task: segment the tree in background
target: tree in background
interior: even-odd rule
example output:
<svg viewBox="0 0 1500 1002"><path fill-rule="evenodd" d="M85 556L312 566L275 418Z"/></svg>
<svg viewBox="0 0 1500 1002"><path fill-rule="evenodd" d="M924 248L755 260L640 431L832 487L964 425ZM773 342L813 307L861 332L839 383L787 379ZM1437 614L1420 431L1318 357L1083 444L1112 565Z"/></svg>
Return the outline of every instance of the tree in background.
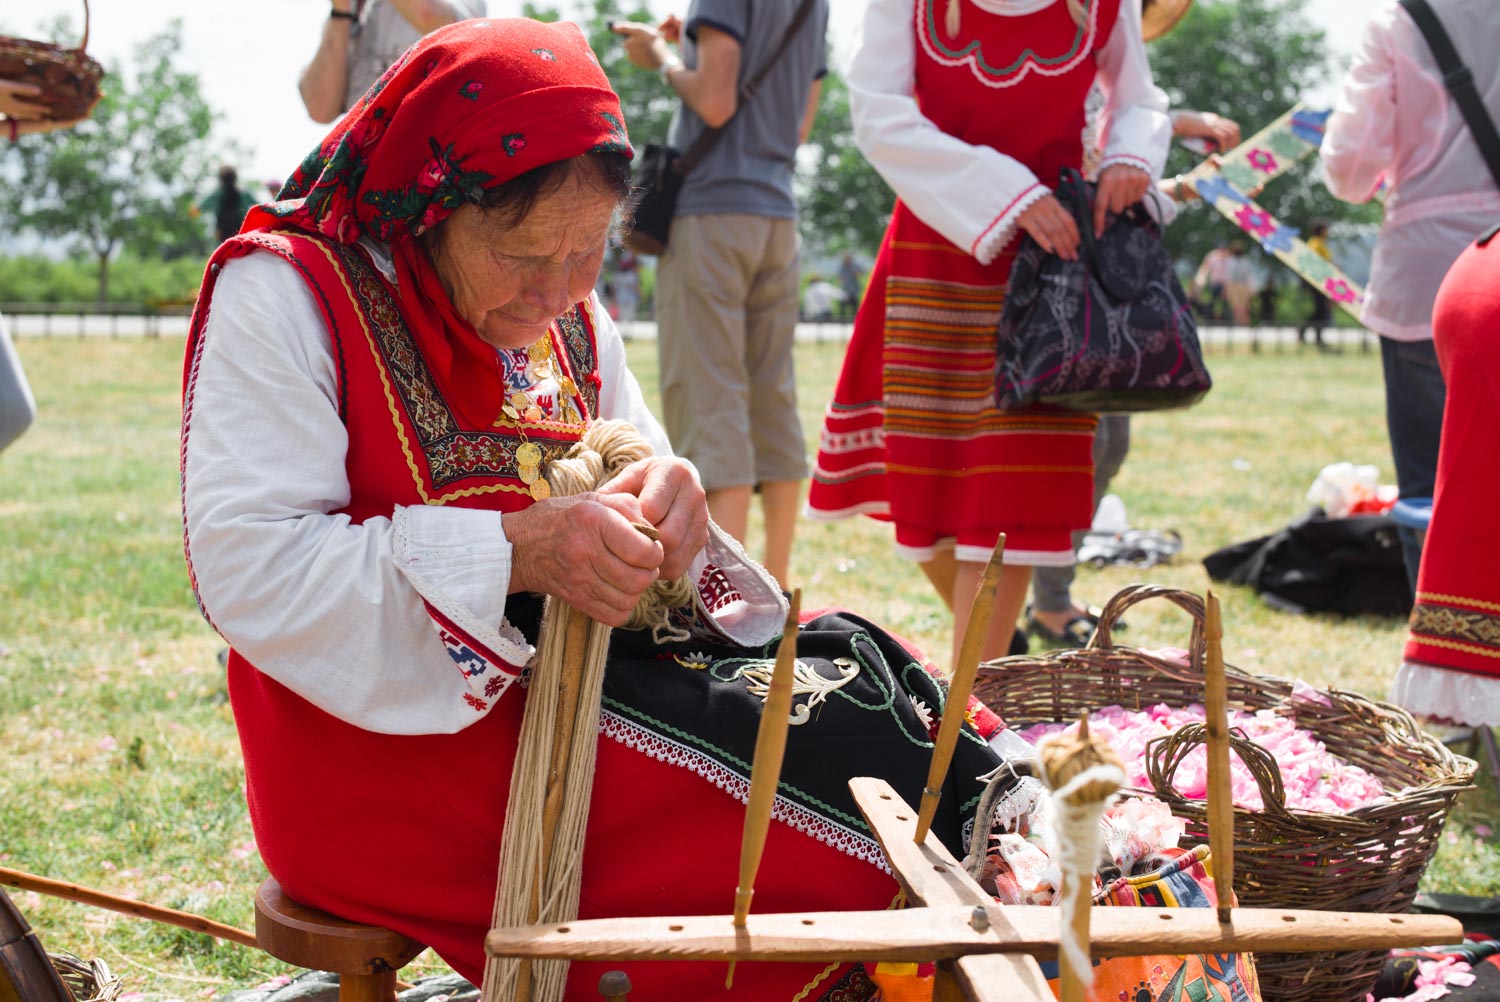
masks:
<svg viewBox="0 0 1500 1002"><path fill-rule="evenodd" d="M64 242L91 254L97 263L97 299L108 299L110 259L123 248L145 257L204 253L208 244L203 222L192 210L209 174L218 167L218 149L209 138L217 116L201 96L197 75L175 68L182 45L181 22L175 21L137 47L131 73L111 65L102 83L104 95L89 120L73 129L24 137L16 144L20 169L0 177L0 210L8 227ZM57 37L74 37L65 26L59 25Z"/></svg>
<svg viewBox="0 0 1500 1002"><path fill-rule="evenodd" d="M834 254L850 251L873 257L879 245L895 201L894 193L856 146L853 133L848 88L840 75L831 70L825 77L817 117L806 147L799 156L798 185L801 196L800 220L804 243L815 252Z"/></svg>
<svg viewBox="0 0 1500 1002"><path fill-rule="evenodd" d="M1147 46L1155 82L1168 92L1172 107L1211 111L1239 121L1246 138L1271 122L1328 80L1331 64L1323 32L1306 18L1301 0L1199 0L1173 31ZM1365 224L1379 219L1379 207L1350 205L1333 199L1324 186L1319 165L1309 162L1272 183L1258 201L1284 222L1306 232L1314 220ZM1197 261L1216 244L1239 234L1233 224L1203 207L1191 208L1166 232L1165 241L1173 256ZM1191 170L1202 158L1174 144L1166 171L1168 176Z"/></svg>

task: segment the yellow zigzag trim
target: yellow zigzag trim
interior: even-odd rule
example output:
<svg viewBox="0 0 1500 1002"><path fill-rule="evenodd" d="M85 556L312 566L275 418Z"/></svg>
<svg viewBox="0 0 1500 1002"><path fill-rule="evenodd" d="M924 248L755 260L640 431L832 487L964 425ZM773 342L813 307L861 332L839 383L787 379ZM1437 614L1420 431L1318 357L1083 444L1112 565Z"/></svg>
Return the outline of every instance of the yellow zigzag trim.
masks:
<svg viewBox="0 0 1500 1002"><path fill-rule="evenodd" d="M1428 601L1446 604L1458 604L1494 612L1500 613L1500 604L1461 596L1424 592L1418 592L1417 601Z"/></svg>

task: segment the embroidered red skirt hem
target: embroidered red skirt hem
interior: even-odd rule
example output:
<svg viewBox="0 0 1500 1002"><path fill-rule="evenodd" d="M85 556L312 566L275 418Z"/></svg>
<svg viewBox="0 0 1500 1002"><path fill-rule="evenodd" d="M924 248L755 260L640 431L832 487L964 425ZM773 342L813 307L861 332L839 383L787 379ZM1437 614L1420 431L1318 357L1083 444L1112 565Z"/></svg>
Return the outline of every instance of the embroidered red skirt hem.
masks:
<svg viewBox="0 0 1500 1002"><path fill-rule="evenodd" d="M833 400L826 414L808 502L811 517L827 519L862 514L894 523L897 548L905 555L925 561L937 547L957 545L960 559L983 559L1001 531L1007 534L1007 563L1072 563L1071 531L1087 527L1092 517L1092 441L1096 416L1046 407L1003 412L994 407L995 338L1011 260L1008 254L985 267L923 226L898 204L859 312Z"/></svg>

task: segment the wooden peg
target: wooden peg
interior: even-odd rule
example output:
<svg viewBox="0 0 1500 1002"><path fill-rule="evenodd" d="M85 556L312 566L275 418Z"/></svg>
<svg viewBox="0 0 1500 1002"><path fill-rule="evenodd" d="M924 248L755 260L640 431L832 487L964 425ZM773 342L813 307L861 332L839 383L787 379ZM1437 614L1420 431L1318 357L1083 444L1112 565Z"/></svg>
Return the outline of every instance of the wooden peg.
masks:
<svg viewBox="0 0 1500 1002"><path fill-rule="evenodd" d="M989 631L998 588L1006 537L1001 533L984 572L971 606L970 616L963 636L935 742L927 779L920 801L915 841L920 844L925 840L935 813L964 719L984 643Z"/></svg>
<svg viewBox="0 0 1500 1002"><path fill-rule="evenodd" d="M761 714L752 766L735 901L733 924L737 930L745 928L753 893L755 879L761 860L767 836L783 761L789 726L800 610L800 588L793 592L767 696ZM726 989L732 986L735 962L731 962L726 980Z"/></svg>
<svg viewBox="0 0 1500 1002"><path fill-rule="evenodd" d="M1212 868L1218 899L1217 913L1220 923L1230 923L1234 870L1234 820L1227 699L1227 681L1222 642L1223 630L1219 598L1209 589L1205 604L1205 708L1207 739L1207 811Z"/></svg>

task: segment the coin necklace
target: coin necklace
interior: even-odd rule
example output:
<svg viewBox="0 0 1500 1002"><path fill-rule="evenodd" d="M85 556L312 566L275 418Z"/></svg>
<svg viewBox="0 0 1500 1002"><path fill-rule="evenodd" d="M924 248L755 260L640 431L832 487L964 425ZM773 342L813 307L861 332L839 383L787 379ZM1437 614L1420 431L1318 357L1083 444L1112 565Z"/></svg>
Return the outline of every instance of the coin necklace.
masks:
<svg viewBox="0 0 1500 1002"><path fill-rule="evenodd" d="M543 500L551 496L550 486L542 475L541 464L544 457L542 449L534 443L527 441L523 424L540 422L545 416L537 403L527 392L517 390L511 394L502 407L502 412L513 421L523 441L515 450L519 479L527 485L534 500ZM544 380L555 375L550 332L527 348L528 359L534 366L537 380ZM569 393L574 384L565 374L557 373L560 390L564 393Z"/></svg>

